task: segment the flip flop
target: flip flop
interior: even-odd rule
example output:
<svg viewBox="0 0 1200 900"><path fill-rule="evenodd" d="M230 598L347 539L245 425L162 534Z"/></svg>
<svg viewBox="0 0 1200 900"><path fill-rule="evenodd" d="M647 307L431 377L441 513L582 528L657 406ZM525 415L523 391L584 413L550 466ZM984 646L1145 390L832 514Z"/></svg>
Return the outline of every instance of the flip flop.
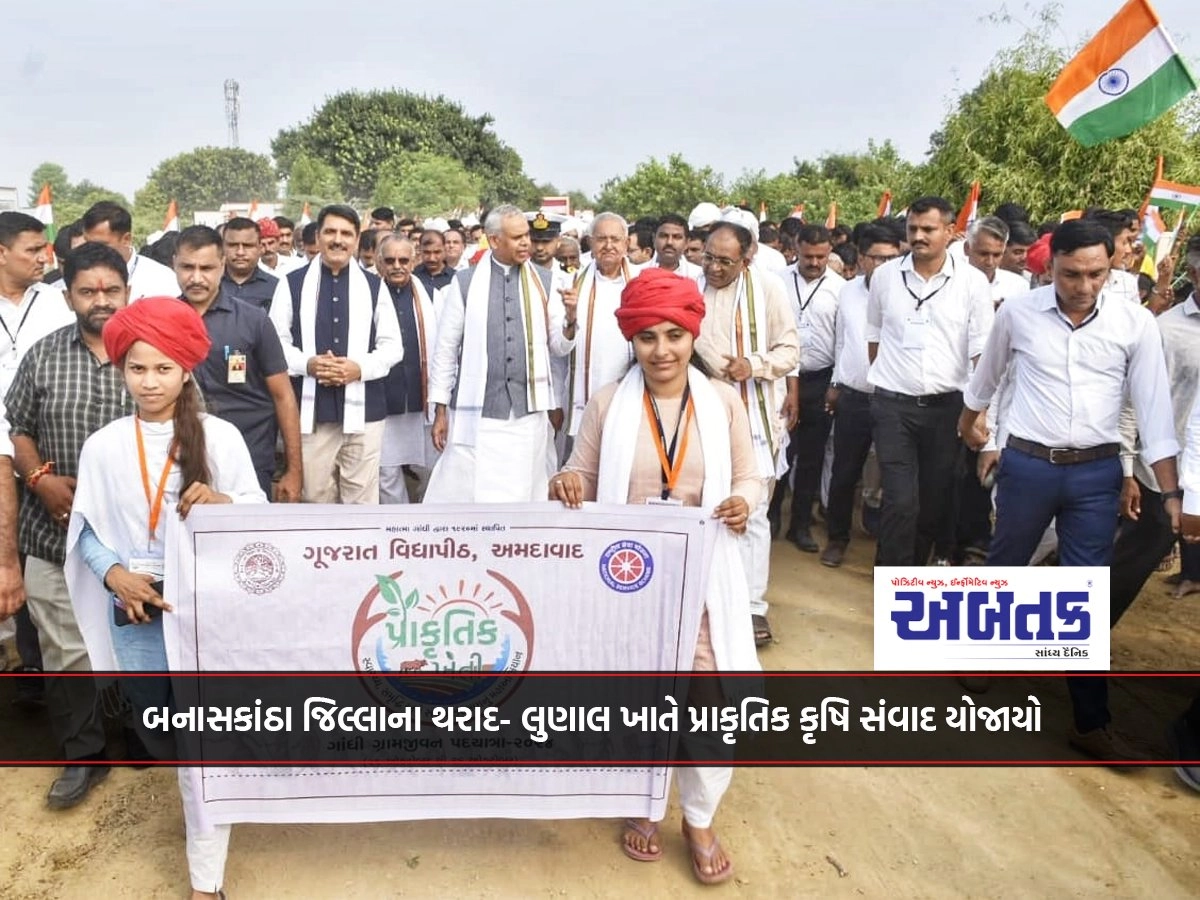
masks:
<svg viewBox="0 0 1200 900"><path fill-rule="evenodd" d="M715 836L711 846L705 847L692 837L686 822L683 822L682 835L688 843L692 861L693 874L698 881L706 885L715 885L720 884L730 879L734 872L733 862L729 859L727 865L723 870L709 874L702 872L700 859L709 864L721 847L719 840Z"/></svg>
<svg viewBox="0 0 1200 900"><path fill-rule="evenodd" d="M626 856L636 861L645 862L652 862L660 860L663 852L660 841L658 851L640 850L625 842L623 834L622 839L622 850ZM657 823L650 823L648 828L635 819L626 819L624 824L625 832L632 831L645 839L649 843L658 839L659 829Z"/></svg>
<svg viewBox="0 0 1200 900"><path fill-rule="evenodd" d="M773 641L773 634L768 621L766 617L762 615L752 615L752 625L754 632L754 637L756 648L769 644Z"/></svg>

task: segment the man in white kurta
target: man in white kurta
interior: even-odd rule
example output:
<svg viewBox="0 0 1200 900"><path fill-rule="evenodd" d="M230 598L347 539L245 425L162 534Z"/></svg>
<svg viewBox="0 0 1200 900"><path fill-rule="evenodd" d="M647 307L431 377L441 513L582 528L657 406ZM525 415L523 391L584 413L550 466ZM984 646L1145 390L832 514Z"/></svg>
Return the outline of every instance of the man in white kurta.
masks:
<svg viewBox="0 0 1200 900"><path fill-rule="evenodd" d="M548 412L558 408L550 370L550 355L564 355L572 349L576 323L574 295L553 290L550 272L530 263L530 225L519 208L505 204L491 211L484 225L491 248L473 269L459 272L450 284L439 315L436 345L430 367L428 401L434 405L433 444L442 454L431 476L424 502L528 502L546 499L548 479L557 466Z"/></svg>
<svg viewBox="0 0 1200 900"><path fill-rule="evenodd" d="M127 262L131 302L150 296L179 297L179 287L177 279L172 269L134 251L132 233L132 219L129 211L112 201L102 201L95 204L86 212L81 220L85 239L89 242L95 241L109 245L118 251Z"/></svg>
<svg viewBox="0 0 1200 900"><path fill-rule="evenodd" d="M750 265L753 242L751 233L739 224L719 223L709 236L705 254L705 316L695 350L715 377L723 378L739 390L750 419L751 433L763 489L747 523L747 531L738 540L750 588L750 604L756 644L767 644L774 638L766 617L768 606L765 596L769 573L771 535L767 514L768 503L782 460L782 447L786 434L782 409L787 396L786 376L798 365L800 350L796 325L779 278Z"/></svg>
<svg viewBox="0 0 1200 900"><path fill-rule="evenodd" d="M577 433L586 403L599 388L622 378L634 360L632 346L622 335L615 319L615 311L619 306L623 289L643 269L627 260L628 226L624 219L614 213L606 212L596 216L591 225L592 259L576 279L575 288L578 295L579 333L571 355L567 383L570 400L566 408L568 436L572 437Z"/></svg>

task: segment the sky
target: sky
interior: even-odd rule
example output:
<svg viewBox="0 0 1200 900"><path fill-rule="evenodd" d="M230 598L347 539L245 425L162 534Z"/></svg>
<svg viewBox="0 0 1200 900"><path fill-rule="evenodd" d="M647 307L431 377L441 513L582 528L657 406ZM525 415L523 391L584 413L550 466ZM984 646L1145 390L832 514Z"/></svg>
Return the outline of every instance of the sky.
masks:
<svg viewBox="0 0 1200 900"><path fill-rule="evenodd" d="M892 140L902 156L918 163L955 97L975 86L998 51L1017 42L1039 7L997 0L824 0L593 0L589 2L321 3L305 0L264 4L215 0L187 5L150 0L59 0L50 7L6 1L0 15L5 51L0 57L0 183L27 191L32 170L45 160L61 163L74 183L86 179L132 196L160 160L198 146L227 144L223 84L230 77L240 83L240 147L267 154L278 130L303 122L327 97L342 91L399 88L456 99L470 115L491 114L498 136L517 151L534 180L594 195L608 178L631 173L641 161L678 152L694 165L709 165L731 180L746 170L790 171L794 159L865 148L868 140ZM1052 43L1070 49L1099 29L1120 6L1122 0L1064 0ZM1155 0L1154 5L1194 71L1200 72L1200 36L1190 32L1195 0ZM988 15L1007 10L1013 22L990 23Z"/></svg>

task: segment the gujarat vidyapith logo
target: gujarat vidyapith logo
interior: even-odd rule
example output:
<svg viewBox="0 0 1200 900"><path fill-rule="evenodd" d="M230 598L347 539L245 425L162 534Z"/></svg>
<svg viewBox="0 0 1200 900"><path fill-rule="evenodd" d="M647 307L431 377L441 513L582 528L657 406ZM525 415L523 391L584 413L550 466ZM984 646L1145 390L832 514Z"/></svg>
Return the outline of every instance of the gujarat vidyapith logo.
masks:
<svg viewBox="0 0 1200 900"><path fill-rule="evenodd" d="M600 556L599 565L600 576L606 585L613 590L623 593L639 591L648 584L653 574L653 559L648 549L640 542L629 540L622 540L609 545Z"/></svg>
<svg viewBox="0 0 1200 900"><path fill-rule="evenodd" d="M372 681L382 700L399 697L412 701L439 703L485 699L496 703L512 689L510 680L501 676L527 671L532 655L534 634L533 615L519 587L494 570L486 570L484 579L461 579L452 585L421 585L401 571L376 577L376 585L367 593L356 614L352 637L355 669L380 676ZM464 679L414 678L410 675L447 672L473 675L493 673L497 677ZM411 677L387 677L402 673Z"/></svg>
<svg viewBox="0 0 1200 900"><path fill-rule="evenodd" d="M269 594L280 586L286 573L286 567L283 555L274 545L264 542L253 542L243 547L235 557L233 567L235 580L242 589L248 593L259 595Z"/></svg>

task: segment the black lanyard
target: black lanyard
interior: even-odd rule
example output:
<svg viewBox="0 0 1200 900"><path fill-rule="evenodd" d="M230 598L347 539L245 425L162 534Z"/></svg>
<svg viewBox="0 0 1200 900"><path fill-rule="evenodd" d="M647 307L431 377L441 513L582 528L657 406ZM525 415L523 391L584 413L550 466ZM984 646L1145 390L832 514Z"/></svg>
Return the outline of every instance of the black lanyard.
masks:
<svg viewBox="0 0 1200 900"><path fill-rule="evenodd" d="M17 341L23 327L37 299L40 295L40 291L35 291L17 327L16 333L11 332L3 318L0 318L0 324L11 343L13 352L16 353L17 349Z"/></svg>
<svg viewBox="0 0 1200 900"><path fill-rule="evenodd" d="M679 474L675 469L675 461L680 432L687 413L690 396L690 384L686 384L681 399L679 413L671 442L667 446L661 415L654 397L647 390L645 395L648 399L657 433L659 446L666 458L665 467L660 457L661 485L661 500L668 500Z"/></svg>
<svg viewBox="0 0 1200 900"><path fill-rule="evenodd" d="M951 265L951 274L944 277L944 280L930 293L924 297L918 296L911 288L908 283L906 270L901 269L902 283L912 298L917 301L916 311L920 311L923 304L938 294L952 279L956 266L953 256L947 255Z"/></svg>
<svg viewBox="0 0 1200 900"><path fill-rule="evenodd" d="M793 277L798 300L800 303L799 308L802 315L811 303L823 283L827 279L827 274L822 276L817 282L809 296L807 301L801 301L801 292L798 274L793 270Z"/></svg>

